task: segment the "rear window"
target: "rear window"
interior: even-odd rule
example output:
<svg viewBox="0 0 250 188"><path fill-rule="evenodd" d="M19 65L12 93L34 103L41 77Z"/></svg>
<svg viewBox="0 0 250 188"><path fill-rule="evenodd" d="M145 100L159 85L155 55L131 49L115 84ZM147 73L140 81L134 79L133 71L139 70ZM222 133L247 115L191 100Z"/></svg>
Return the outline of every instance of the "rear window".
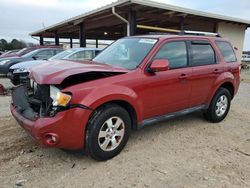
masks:
<svg viewBox="0 0 250 188"><path fill-rule="evenodd" d="M216 57L215 52L210 44L203 41L199 42L195 41L196 42L192 42L191 46L192 52L192 62L193 66L200 66L214 64L216 63Z"/></svg>
<svg viewBox="0 0 250 188"><path fill-rule="evenodd" d="M225 61L229 63L232 62L236 62L237 60L235 53L230 43L221 41L216 41L216 43L221 52L221 53L223 56Z"/></svg>

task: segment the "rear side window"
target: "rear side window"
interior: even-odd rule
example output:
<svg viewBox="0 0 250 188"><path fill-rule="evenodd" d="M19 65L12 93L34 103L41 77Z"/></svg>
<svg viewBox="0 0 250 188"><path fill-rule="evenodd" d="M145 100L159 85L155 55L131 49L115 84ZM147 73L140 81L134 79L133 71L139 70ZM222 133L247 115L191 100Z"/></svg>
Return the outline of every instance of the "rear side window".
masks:
<svg viewBox="0 0 250 188"><path fill-rule="evenodd" d="M223 56L225 61L229 63L232 62L236 62L237 60L235 53L230 43L221 41L216 41L216 43L221 52L221 53Z"/></svg>
<svg viewBox="0 0 250 188"><path fill-rule="evenodd" d="M196 41L191 43L192 55L192 62L193 66L200 66L214 64L216 63L216 57L215 52L211 45L207 42L201 41L202 42Z"/></svg>
<svg viewBox="0 0 250 188"><path fill-rule="evenodd" d="M93 51L91 50L83 50L85 51L81 51L77 52L69 57L69 59L74 60L91 60L93 57Z"/></svg>
<svg viewBox="0 0 250 188"><path fill-rule="evenodd" d="M170 65L169 65L171 69L173 69L185 67L187 66L187 52L186 43L182 41L177 41L179 42L170 42L163 45L154 58L155 59L166 59L169 61Z"/></svg>

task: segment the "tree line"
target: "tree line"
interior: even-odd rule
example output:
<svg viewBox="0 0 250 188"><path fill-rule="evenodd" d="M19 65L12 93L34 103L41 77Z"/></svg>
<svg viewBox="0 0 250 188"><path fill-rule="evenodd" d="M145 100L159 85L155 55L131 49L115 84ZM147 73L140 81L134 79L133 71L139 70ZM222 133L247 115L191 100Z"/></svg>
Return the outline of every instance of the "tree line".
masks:
<svg viewBox="0 0 250 188"><path fill-rule="evenodd" d="M28 46L32 46L34 44L23 42L25 41L14 39L10 42L8 42L4 39L0 39L0 51L7 51L11 50L20 49L24 48Z"/></svg>

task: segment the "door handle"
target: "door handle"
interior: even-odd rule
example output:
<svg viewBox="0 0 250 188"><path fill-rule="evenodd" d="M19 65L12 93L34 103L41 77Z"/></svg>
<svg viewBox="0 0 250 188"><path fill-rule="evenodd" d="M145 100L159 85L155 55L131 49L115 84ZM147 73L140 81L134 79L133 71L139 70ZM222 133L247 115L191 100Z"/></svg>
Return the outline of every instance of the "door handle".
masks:
<svg viewBox="0 0 250 188"><path fill-rule="evenodd" d="M181 74L179 77L179 79L184 79L188 78L188 75L184 74Z"/></svg>

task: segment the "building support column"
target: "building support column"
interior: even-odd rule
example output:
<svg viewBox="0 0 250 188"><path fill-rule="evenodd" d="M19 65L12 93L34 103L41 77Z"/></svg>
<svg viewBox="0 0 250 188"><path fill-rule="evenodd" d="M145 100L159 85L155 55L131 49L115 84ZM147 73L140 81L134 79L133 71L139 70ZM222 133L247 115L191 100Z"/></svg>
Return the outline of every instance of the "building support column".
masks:
<svg viewBox="0 0 250 188"><path fill-rule="evenodd" d="M96 40L96 48L98 48L99 47L98 40L97 38Z"/></svg>
<svg viewBox="0 0 250 188"><path fill-rule="evenodd" d="M218 33L218 23L215 23L214 26L213 31L214 33Z"/></svg>
<svg viewBox="0 0 250 188"><path fill-rule="evenodd" d="M41 35L40 37L40 45L43 46L44 44L44 39Z"/></svg>
<svg viewBox="0 0 250 188"><path fill-rule="evenodd" d="M73 40L74 39L70 38L70 48L73 48Z"/></svg>
<svg viewBox="0 0 250 188"><path fill-rule="evenodd" d="M79 35L80 47L86 47L86 30L84 22L83 22L79 24Z"/></svg>
<svg viewBox="0 0 250 188"><path fill-rule="evenodd" d="M180 34L184 34L185 30L184 22L184 18L182 18L180 22L179 29L180 30Z"/></svg>
<svg viewBox="0 0 250 188"><path fill-rule="evenodd" d="M59 37L57 32L55 32L55 45L58 46L59 46Z"/></svg>
<svg viewBox="0 0 250 188"><path fill-rule="evenodd" d="M136 24L137 26L136 21L136 11L131 10L128 15L129 24L130 28L130 36L132 36L136 35Z"/></svg>

